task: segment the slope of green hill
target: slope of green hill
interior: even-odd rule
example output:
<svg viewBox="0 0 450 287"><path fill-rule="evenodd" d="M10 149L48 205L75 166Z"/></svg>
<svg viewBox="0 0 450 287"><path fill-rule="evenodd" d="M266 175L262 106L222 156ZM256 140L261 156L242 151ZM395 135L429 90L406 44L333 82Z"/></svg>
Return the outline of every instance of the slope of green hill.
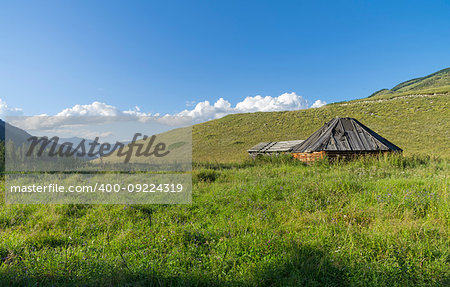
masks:
<svg viewBox="0 0 450 287"><path fill-rule="evenodd" d="M427 76L413 79L403 82L397 85L391 89L383 89L372 94L369 98L391 98L396 96L400 96L416 94L450 93L450 68L446 68L434 73Z"/></svg>
<svg viewBox="0 0 450 287"><path fill-rule="evenodd" d="M450 67L428 76L408 81L398 85L391 90L376 94L367 98L353 101L330 104L320 108L294 111L240 114L229 115L223 118L203 123L193 126L193 161L204 161L233 162L242 160L248 157L246 150L258 142L301 139L305 139L326 122L335 117L354 117L387 139L403 149L406 155L417 154L446 157L450 157L450 111L449 107L450 97Z"/></svg>

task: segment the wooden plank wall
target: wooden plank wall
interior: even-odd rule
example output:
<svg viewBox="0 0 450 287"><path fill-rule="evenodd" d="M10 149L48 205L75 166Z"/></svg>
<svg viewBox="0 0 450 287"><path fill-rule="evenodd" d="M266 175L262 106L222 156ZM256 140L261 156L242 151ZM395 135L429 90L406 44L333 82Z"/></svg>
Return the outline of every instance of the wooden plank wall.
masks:
<svg viewBox="0 0 450 287"><path fill-rule="evenodd" d="M323 151L319 151L321 152L303 153L292 153L293 157L304 162L312 162L322 158L325 156L325 152Z"/></svg>
<svg viewBox="0 0 450 287"><path fill-rule="evenodd" d="M381 154L388 154L393 151L364 151L360 152L354 151L355 152L349 151L327 151L329 152L323 151L319 152L305 153L292 153L293 157L300 160L304 162L312 162L325 157L326 156L330 161L337 160L347 160L355 158L361 156L375 156Z"/></svg>

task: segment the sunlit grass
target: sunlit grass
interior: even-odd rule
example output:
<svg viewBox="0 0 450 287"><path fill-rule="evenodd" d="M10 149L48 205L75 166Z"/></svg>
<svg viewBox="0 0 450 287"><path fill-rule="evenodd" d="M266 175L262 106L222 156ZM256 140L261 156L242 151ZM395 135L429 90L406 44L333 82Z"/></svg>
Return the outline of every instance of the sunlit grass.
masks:
<svg viewBox="0 0 450 287"><path fill-rule="evenodd" d="M323 162L309 166L285 157L233 164L202 163L196 164L193 173L193 205L46 205L0 205L0 285L119 285L190 286L194 285L307 286L444 286L449 283L449 207L448 188L449 160L420 157L401 157L395 156L330 164Z"/></svg>

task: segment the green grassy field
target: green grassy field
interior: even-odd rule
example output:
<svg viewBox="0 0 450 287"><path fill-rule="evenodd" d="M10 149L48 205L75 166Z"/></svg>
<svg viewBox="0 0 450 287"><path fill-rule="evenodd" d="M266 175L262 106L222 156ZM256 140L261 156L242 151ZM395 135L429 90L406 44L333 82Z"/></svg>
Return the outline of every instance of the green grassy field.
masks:
<svg viewBox="0 0 450 287"><path fill-rule="evenodd" d="M412 286L446 286L450 285L449 220L449 160L422 158L387 157L335 164L321 163L310 166L283 157L273 160L249 161L238 164L196 165L193 172L193 205L46 205L0 205L0 285L50 286L61 285L94 286L126 285L155 286Z"/></svg>

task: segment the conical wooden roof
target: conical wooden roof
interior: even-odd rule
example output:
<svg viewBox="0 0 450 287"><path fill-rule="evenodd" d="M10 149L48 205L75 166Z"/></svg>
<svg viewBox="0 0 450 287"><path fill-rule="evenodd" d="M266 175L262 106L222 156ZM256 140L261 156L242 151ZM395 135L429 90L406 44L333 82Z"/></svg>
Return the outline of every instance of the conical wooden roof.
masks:
<svg viewBox="0 0 450 287"><path fill-rule="evenodd" d="M403 151L401 149L373 131L355 119L346 117L348 118L334 118L323 126L302 143L292 149L293 153L327 151Z"/></svg>

